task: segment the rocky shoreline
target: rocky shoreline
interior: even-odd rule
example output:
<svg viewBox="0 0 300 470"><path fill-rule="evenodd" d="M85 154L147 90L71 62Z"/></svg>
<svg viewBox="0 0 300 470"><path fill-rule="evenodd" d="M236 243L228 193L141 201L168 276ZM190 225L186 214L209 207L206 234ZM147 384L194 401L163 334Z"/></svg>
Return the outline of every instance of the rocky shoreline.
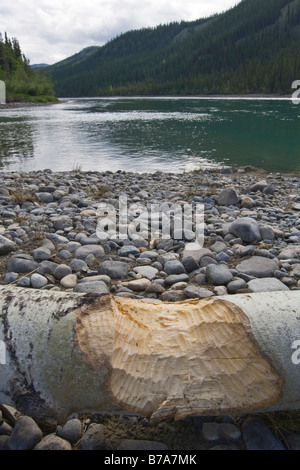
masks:
<svg viewBox="0 0 300 470"><path fill-rule="evenodd" d="M149 300L153 302L173 302L193 298L200 299L219 295L278 290L300 290L300 174L270 174L250 167L205 170L179 174L157 172L152 174L117 172L84 172L79 169L68 172L57 173L47 170L28 173L0 172L0 283L29 288L103 294ZM232 417L206 418L197 417L182 421L182 431L178 423L162 423L154 429L144 418L135 415L121 416L97 415L96 423L92 417L81 419L81 434L67 444L68 450L82 448L82 436L93 434L93 426L83 425L87 418L94 426L95 435L102 435L102 448L116 449L123 445L128 449L135 445L154 446L153 441L172 449L187 449L196 445L194 440L184 443L186 428L199 439L197 448L251 448L256 445L271 448L278 446L286 449L300 447L300 424L295 432L283 438L263 425L262 418L250 417L241 422ZM197 207L204 208L203 243L196 245L194 237L197 227L194 217L184 233L180 230L179 218L171 210ZM14 449L12 424L0 418L0 448ZM99 216L110 212L118 218L113 229L118 228L117 236L112 236L105 224L99 232ZM126 197L127 209L125 219L120 219L120 199ZM257 445L247 439L247 428L258 435ZM158 237L165 226L171 237ZM42 435L38 432L40 438L32 447L42 445ZM133 442L120 443L126 439L126 433ZM58 441L52 435L54 449ZM162 213L168 222L163 226ZM147 445L141 436L148 436ZM79 424L73 423L79 434ZM116 432L123 427L123 435ZM148 210L151 204L151 221ZM110 433L113 428L117 434ZM173 436L173 443L168 436Z"/></svg>

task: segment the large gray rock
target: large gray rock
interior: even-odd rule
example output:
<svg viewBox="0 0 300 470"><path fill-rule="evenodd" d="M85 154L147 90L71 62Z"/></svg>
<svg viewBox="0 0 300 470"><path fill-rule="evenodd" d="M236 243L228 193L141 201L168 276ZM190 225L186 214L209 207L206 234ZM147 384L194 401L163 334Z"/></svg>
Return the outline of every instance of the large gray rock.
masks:
<svg viewBox="0 0 300 470"><path fill-rule="evenodd" d="M48 248L42 247L40 247L32 251L32 254L35 260L37 261L41 261L48 260L51 256L51 252Z"/></svg>
<svg viewBox="0 0 300 470"><path fill-rule="evenodd" d="M103 261L105 262L101 263L98 269L101 274L103 274L107 275L112 279L119 279L126 278L128 274L129 268L127 263L118 261Z"/></svg>
<svg viewBox="0 0 300 470"><path fill-rule="evenodd" d="M134 272L135 272L150 280L153 280L156 276L159 270L151 266L139 266L141 267L136 267L134 268Z"/></svg>
<svg viewBox="0 0 300 470"><path fill-rule="evenodd" d="M243 261L236 266L237 271L241 273L259 278L264 278L273 277L275 272L278 268L278 263L275 259L271 259L259 256L254 256L249 259Z"/></svg>
<svg viewBox="0 0 300 470"><path fill-rule="evenodd" d="M225 188L220 194L218 198L218 205L223 206L227 206L234 205L238 204L238 203L240 199L237 195L235 190L233 189L235 188Z"/></svg>
<svg viewBox="0 0 300 470"><path fill-rule="evenodd" d="M165 271L167 275L178 274L185 274L186 272L184 267L182 263L178 260L177 260L173 259L175 260L170 260L165 263L164 267L164 271Z"/></svg>
<svg viewBox="0 0 300 470"><path fill-rule="evenodd" d="M243 423L242 428L243 439L245 444L246 450L285 450L285 448L281 442L269 428L268 424L263 420L259 418L253 417L254 418L249 418Z"/></svg>
<svg viewBox="0 0 300 470"><path fill-rule="evenodd" d="M196 298L201 299L208 298L214 296L214 293L208 289L204 288L194 285L191 284L186 287L184 291L186 297L192 299Z"/></svg>
<svg viewBox="0 0 300 470"><path fill-rule="evenodd" d="M14 428L8 442L8 446L9 450L31 450L42 440L43 434L41 430L34 420L30 417L26 416L20 416L17 420L15 424Z"/></svg>
<svg viewBox="0 0 300 470"><path fill-rule="evenodd" d="M218 265L213 264L209 264L206 269L206 275L209 281L216 286L225 285L229 283L232 280L233 276L229 268L225 265L220 264Z"/></svg>
<svg viewBox="0 0 300 470"><path fill-rule="evenodd" d="M171 286L179 282L188 282L189 280L189 276L186 274L174 274L167 276L164 281L167 286Z"/></svg>
<svg viewBox="0 0 300 470"><path fill-rule="evenodd" d="M99 295L105 295L109 294L109 290L106 284L102 281L94 281L90 282L87 282L81 283L76 286L74 290L74 292L81 293L91 293Z"/></svg>
<svg viewBox="0 0 300 470"><path fill-rule="evenodd" d="M9 272L22 273L29 273L37 269L39 265L31 256L25 255L19 254L21 255L16 255L11 257L7 262L7 269Z"/></svg>
<svg viewBox="0 0 300 470"><path fill-rule="evenodd" d="M260 226L256 220L249 217L243 217L235 220L229 227L229 232L239 238L244 242L251 243L255 242L261 239L260 230Z"/></svg>
<svg viewBox="0 0 300 470"><path fill-rule="evenodd" d="M290 289L278 279L274 278L265 278L263 279L255 279L248 282L248 286L251 291L254 292L262 292L281 291L287 291Z"/></svg>
<svg viewBox="0 0 300 470"><path fill-rule="evenodd" d="M73 443L77 442L80 438L82 434L82 427L81 423L79 419L69 419L64 426L59 425L56 430L56 434L60 437L69 441Z"/></svg>
<svg viewBox="0 0 300 470"><path fill-rule="evenodd" d="M16 250L17 246L14 242L1 235L0 236L0 256L4 256Z"/></svg>
<svg viewBox="0 0 300 470"><path fill-rule="evenodd" d="M126 257L127 257L130 255L132 255L137 256L141 254L140 250L136 247L133 245L125 245L121 247L121 248L118 252L119 256Z"/></svg>
<svg viewBox="0 0 300 470"><path fill-rule="evenodd" d="M81 439L81 450L105 450L106 448L106 444L105 433L106 429L104 425L92 423Z"/></svg>
<svg viewBox="0 0 300 470"><path fill-rule="evenodd" d="M50 218L50 222L52 222L55 229L56 230L63 230L68 227L72 227L73 226L73 222L71 218L71 217L63 215L59 216L57 216Z"/></svg>
<svg viewBox="0 0 300 470"><path fill-rule="evenodd" d="M72 274L72 270L68 265L62 264L60 265L58 265L54 271L54 277L59 280L60 280L69 275Z"/></svg>
<svg viewBox="0 0 300 470"><path fill-rule="evenodd" d="M75 258L79 259L84 260L88 257L86 256L92 255L96 258L99 259L103 257L105 253L103 247L99 245L84 245L86 246L82 246L76 250L75 254Z"/></svg>
<svg viewBox="0 0 300 470"><path fill-rule="evenodd" d="M202 246L195 242L191 243L187 243L185 246L183 253L183 259L186 259L187 257L191 257L199 263L201 259L205 256L208 256L214 258L214 253L210 250L206 248L203 248Z"/></svg>
<svg viewBox="0 0 300 470"><path fill-rule="evenodd" d="M68 451L72 450L72 447L70 443L66 440L54 434L51 434L46 436L35 446L33 450L48 450L57 451L61 450L64 451Z"/></svg>
<svg viewBox="0 0 300 470"><path fill-rule="evenodd" d="M47 278L37 273L33 273L30 280L33 288L39 289L45 286L48 282Z"/></svg>

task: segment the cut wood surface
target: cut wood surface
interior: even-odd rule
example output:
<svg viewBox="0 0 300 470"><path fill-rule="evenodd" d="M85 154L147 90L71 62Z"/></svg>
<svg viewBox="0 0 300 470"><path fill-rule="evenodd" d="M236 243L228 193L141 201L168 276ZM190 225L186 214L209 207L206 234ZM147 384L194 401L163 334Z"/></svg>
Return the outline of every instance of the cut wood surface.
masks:
<svg viewBox="0 0 300 470"><path fill-rule="evenodd" d="M157 421L172 417L176 419L191 415L212 415L300 408L300 365L292 360L295 342L300 339L300 291L292 291L251 294L242 294L176 303L160 303L122 298L16 288L0 286L0 343L5 346L5 356L0 365L0 403L14 405L23 412L41 419L44 415L61 421L73 412L113 411L122 410L134 411Z"/></svg>

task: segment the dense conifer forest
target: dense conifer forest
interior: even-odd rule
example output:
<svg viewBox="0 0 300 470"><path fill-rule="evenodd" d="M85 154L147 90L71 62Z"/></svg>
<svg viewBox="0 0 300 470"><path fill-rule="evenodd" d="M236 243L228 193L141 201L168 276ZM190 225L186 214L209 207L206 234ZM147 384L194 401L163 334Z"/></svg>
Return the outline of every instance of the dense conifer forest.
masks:
<svg viewBox="0 0 300 470"><path fill-rule="evenodd" d="M21 101L32 102L44 102L55 101L53 84L50 78L42 70L34 71L30 66L29 59L22 53L19 41L15 38L10 39L5 32L4 35L0 31L0 80L4 81L6 85L7 102Z"/></svg>
<svg viewBox="0 0 300 470"><path fill-rule="evenodd" d="M113 39L103 46L87 48L75 55L48 68L55 83L56 96L156 95L257 94L282 94L291 93L291 83L300 77L300 0L243 0L234 7L224 13L191 22L176 22L151 28L130 31Z"/></svg>

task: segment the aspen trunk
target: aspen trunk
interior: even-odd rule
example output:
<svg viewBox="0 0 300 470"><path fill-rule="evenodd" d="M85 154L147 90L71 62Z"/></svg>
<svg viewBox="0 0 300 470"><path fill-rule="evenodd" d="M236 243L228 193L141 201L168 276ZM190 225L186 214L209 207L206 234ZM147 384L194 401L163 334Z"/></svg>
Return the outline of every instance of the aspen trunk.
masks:
<svg viewBox="0 0 300 470"><path fill-rule="evenodd" d="M53 419L62 422L72 412L86 412L126 410L135 411L156 421L172 417L176 419L191 415L206 415L300 409L300 291L291 291L233 295L175 303L154 303L116 297L37 290L0 286L0 403L16 406L21 411L38 419Z"/></svg>

